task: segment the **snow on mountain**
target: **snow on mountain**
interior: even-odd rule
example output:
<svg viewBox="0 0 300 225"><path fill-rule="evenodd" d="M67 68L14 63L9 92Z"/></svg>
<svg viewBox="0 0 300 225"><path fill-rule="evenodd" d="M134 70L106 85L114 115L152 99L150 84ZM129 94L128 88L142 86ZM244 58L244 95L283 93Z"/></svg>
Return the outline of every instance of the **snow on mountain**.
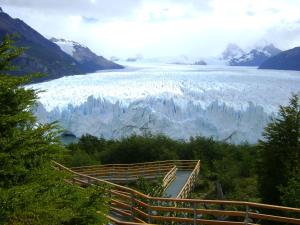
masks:
<svg viewBox="0 0 300 225"><path fill-rule="evenodd" d="M94 71L106 69L120 69L124 67L113 62L108 60L102 56L98 56L87 47L74 41L64 40L66 39L61 39L51 38L50 40L54 43L58 45L62 50L71 56L85 69L91 72Z"/></svg>
<svg viewBox="0 0 300 225"><path fill-rule="evenodd" d="M231 60L235 58L238 58L245 54L245 53L238 45L230 43L223 52L222 55L221 59L229 62Z"/></svg>
<svg viewBox="0 0 300 225"><path fill-rule="evenodd" d="M20 76L30 73L40 73L47 74L47 76L32 79L34 82L38 82L55 79L64 76L76 74L81 74L89 72L93 72L96 70L87 70L80 65L77 61L60 49L57 45L50 41L19 18L13 18L8 14L4 12L0 8L0 40L2 40L5 35L18 34L18 36L15 41L14 45L27 47L25 53L13 60L13 64L19 68L8 73Z"/></svg>
<svg viewBox="0 0 300 225"><path fill-rule="evenodd" d="M176 139L187 139L193 136L201 135L223 140L231 136L230 142L239 143L245 141L253 143L259 139L265 126L275 114L280 104L286 104L291 93L300 93L300 72L283 71L257 70L253 68L204 66L206 67L175 65L168 65L155 66L151 65L138 68L128 68L122 72L108 72L96 73L80 76L65 77L61 79L29 86L47 91L40 93L40 103L36 110L36 115L41 122L59 121L61 125L74 134L80 136L87 133L108 138L119 138L133 134L153 133L155 134L162 133Z"/></svg>
<svg viewBox="0 0 300 225"><path fill-rule="evenodd" d="M81 47L86 48L86 46L84 46L78 43L78 42L62 39L51 38L50 41L51 41L58 45L61 49L62 50L66 53L73 57L73 56L76 51L75 46L77 46Z"/></svg>
<svg viewBox="0 0 300 225"><path fill-rule="evenodd" d="M276 55L282 51L278 49L272 44L262 47L258 47L238 57L239 56L234 57L229 60L229 65L234 66L259 66L268 59L273 56Z"/></svg>

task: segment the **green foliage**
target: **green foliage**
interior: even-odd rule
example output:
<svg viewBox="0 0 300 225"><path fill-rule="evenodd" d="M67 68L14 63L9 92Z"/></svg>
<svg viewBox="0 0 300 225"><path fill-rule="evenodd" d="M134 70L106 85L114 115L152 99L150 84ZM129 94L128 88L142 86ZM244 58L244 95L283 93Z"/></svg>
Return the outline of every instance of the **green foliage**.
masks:
<svg viewBox="0 0 300 225"><path fill-rule="evenodd" d="M102 189L96 188L91 188L83 189L66 183L67 175L52 168L51 160L58 160L65 150L61 145L57 137L60 131L55 124L39 124L31 111L36 104L37 94L35 90L25 88L24 85L30 82L31 76L21 77L23 78L6 75L5 71L14 69L11 65L11 61L21 54L22 50L12 46L12 42L9 36L6 36L0 46L0 224L52 224L98 224L104 222L104 216L97 213L97 211L101 211L105 212L105 198Z"/></svg>
<svg viewBox="0 0 300 225"><path fill-rule="evenodd" d="M125 138L120 141L116 141L107 148L103 153L101 158L103 163L128 163L147 162L164 160L171 159L177 159L176 152L171 149L176 149L176 142L164 136L154 136L156 137L148 136L130 136L132 137Z"/></svg>
<svg viewBox="0 0 300 225"><path fill-rule="evenodd" d="M81 166L104 163L127 163L146 162L173 159L177 159L177 155L174 149L178 148L179 143L164 136L133 136L119 140L107 140L89 135L85 135L80 138L78 143L68 145L69 155L66 156L63 161L67 166Z"/></svg>
<svg viewBox="0 0 300 225"><path fill-rule="evenodd" d="M95 187L86 189L81 189L72 185L67 185L63 177L67 179L67 176L59 175L56 171L51 168L45 168L34 173L30 181L22 185L16 185L8 189L2 189L0 201L2 207L1 210L1 218L4 218L5 224L28 224L32 225L49 224L63 224L67 225L76 224L101 224L103 221L103 217L96 212L99 211L106 212L105 201L108 201L104 197L103 189Z"/></svg>
<svg viewBox="0 0 300 225"><path fill-rule="evenodd" d="M281 196L281 200L283 204L291 207L300 208L300 170L298 167L291 175L288 181L286 186L281 185L279 189L282 194Z"/></svg>
<svg viewBox="0 0 300 225"><path fill-rule="evenodd" d="M158 178L154 180L151 181L147 180L143 177L139 177L137 181L135 183L133 187L134 188L145 194L152 196L161 197L163 197L163 192L162 178Z"/></svg>
<svg viewBox="0 0 300 225"><path fill-rule="evenodd" d="M264 136L265 140L260 142L260 161L258 166L259 170L259 189L264 202L274 204L282 204L286 203L285 199L280 198L281 194L280 187L284 187L289 186L295 183L294 176L295 167L300 164L300 111L299 100L297 96L293 95L288 106L280 106L279 117L270 123L265 129ZM288 190L282 189L286 192Z"/></svg>
<svg viewBox="0 0 300 225"><path fill-rule="evenodd" d="M99 138L87 134L82 136L77 143L70 144L68 147L69 151L67 155L66 154L62 162L66 165L70 167L83 166L96 164L100 164L101 160L101 154L103 154L104 149L105 149L112 143L111 141L107 141L101 138L97 139Z"/></svg>
<svg viewBox="0 0 300 225"><path fill-rule="evenodd" d="M13 37L6 35L0 44L0 56L1 54L0 63L0 71L10 71L16 69L12 64L12 60L16 58L21 55L24 51L24 48L19 48L15 46L11 45L15 42L11 39Z"/></svg>

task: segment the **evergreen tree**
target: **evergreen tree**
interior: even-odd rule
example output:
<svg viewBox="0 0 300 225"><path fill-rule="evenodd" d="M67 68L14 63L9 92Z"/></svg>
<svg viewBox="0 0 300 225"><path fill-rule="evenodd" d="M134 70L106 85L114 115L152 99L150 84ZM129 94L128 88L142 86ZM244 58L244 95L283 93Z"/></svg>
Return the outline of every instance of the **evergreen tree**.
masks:
<svg viewBox="0 0 300 225"><path fill-rule="evenodd" d="M280 192L282 193L281 198L283 205L286 205L291 207L300 208L300 168L296 168L294 172L290 175L290 177L286 186L280 186Z"/></svg>
<svg viewBox="0 0 300 225"><path fill-rule="evenodd" d="M279 117L273 120L265 129L264 136L264 140L260 142L260 153L261 159L258 167L259 171L259 189L263 202L273 204L283 204L288 202L281 198L282 192L282 187L290 186L294 183L293 179L295 175L295 171L300 162L300 110L299 99L297 95L293 95L288 106L280 106L279 113Z"/></svg>
<svg viewBox="0 0 300 225"><path fill-rule="evenodd" d="M49 224L53 225L58 224L102 224L105 217L96 211L106 211L105 200L102 189L98 188L89 188L83 189L66 183L65 180L71 177L61 172L53 169L51 161L57 159L64 150L57 137L59 131L55 124L39 124L32 112L32 110L36 103L38 93L34 90L23 87L31 81L32 75L17 77L8 74L15 69L12 65L12 61L23 53L24 49L20 48L14 47L10 36L5 36L3 40L0 44L0 224L41 224L45 225Z"/></svg>

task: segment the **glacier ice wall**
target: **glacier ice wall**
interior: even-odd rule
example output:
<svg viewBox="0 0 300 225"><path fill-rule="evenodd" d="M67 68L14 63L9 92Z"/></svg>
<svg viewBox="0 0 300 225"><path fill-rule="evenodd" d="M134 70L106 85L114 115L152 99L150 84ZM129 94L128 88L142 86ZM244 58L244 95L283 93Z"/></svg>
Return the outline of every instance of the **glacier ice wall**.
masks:
<svg viewBox="0 0 300 225"><path fill-rule="evenodd" d="M58 121L64 128L78 136L88 133L97 136L114 139L124 137L133 134L142 134L146 133L159 134L165 134L175 139L188 139L192 136L205 136L237 143L245 141L255 143L261 137L263 129L270 120L276 114L279 104L286 104L292 92L299 93L300 87L300 72L284 71L258 70L254 68L225 67L177 66L161 66L154 67L129 68L118 72L104 72L85 75L66 77L48 82L28 86L32 88L46 91L40 93L40 103L35 112L40 122L47 122Z"/></svg>
<svg viewBox="0 0 300 225"><path fill-rule="evenodd" d="M173 99L153 98L149 98L142 100L134 101L128 105L123 105L118 101L113 103L105 99L90 96L87 101L78 106L69 105L62 110L55 108L48 113L41 104L36 112L41 122L60 121L60 124L66 129L78 136L88 133L96 136L100 136L110 139L115 139L135 134L143 134L147 133L158 134L165 134L175 139L188 139L193 136L203 136L212 137L219 140L227 140L231 142L238 143L244 141L252 143L256 142L261 136L263 128L270 119L270 114L266 113L261 106L255 106L252 102L243 110L237 110L217 101L213 102L204 108L189 101L185 106L177 104Z"/></svg>

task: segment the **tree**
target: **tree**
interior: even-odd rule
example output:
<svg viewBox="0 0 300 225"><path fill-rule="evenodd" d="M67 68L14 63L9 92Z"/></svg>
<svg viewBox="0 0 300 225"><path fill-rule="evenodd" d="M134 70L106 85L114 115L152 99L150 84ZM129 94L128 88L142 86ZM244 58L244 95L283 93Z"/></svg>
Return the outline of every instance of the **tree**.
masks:
<svg viewBox="0 0 300 225"><path fill-rule="evenodd" d="M264 136L264 140L260 141L260 161L258 166L259 174L259 189L263 202L274 204L283 204L288 202L281 198L283 187L290 186L294 183L293 179L294 179L296 167L300 164L300 112L299 97L294 94L291 98L288 106L280 106L279 113L279 117L273 120L265 129L263 136Z"/></svg>
<svg viewBox="0 0 300 225"><path fill-rule="evenodd" d="M286 186L280 186L280 192L282 193L281 198L282 203L291 207L300 208L300 168L296 168L294 172L290 177Z"/></svg>
<svg viewBox="0 0 300 225"><path fill-rule="evenodd" d="M70 176L59 171L53 169L51 161L59 158L64 149L57 138L59 130L56 124L39 124L32 112L38 98L37 91L23 87L36 75L29 75L21 77L16 77L8 74L16 68L12 65L12 61L23 53L24 49L13 46L13 41L10 36L5 36L3 40L0 44L0 224L101 224L104 220L104 216L97 213L97 211L105 211L106 209L104 196L100 187L94 187L83 189L66 183L65 180L70 178Z"/></svg>

